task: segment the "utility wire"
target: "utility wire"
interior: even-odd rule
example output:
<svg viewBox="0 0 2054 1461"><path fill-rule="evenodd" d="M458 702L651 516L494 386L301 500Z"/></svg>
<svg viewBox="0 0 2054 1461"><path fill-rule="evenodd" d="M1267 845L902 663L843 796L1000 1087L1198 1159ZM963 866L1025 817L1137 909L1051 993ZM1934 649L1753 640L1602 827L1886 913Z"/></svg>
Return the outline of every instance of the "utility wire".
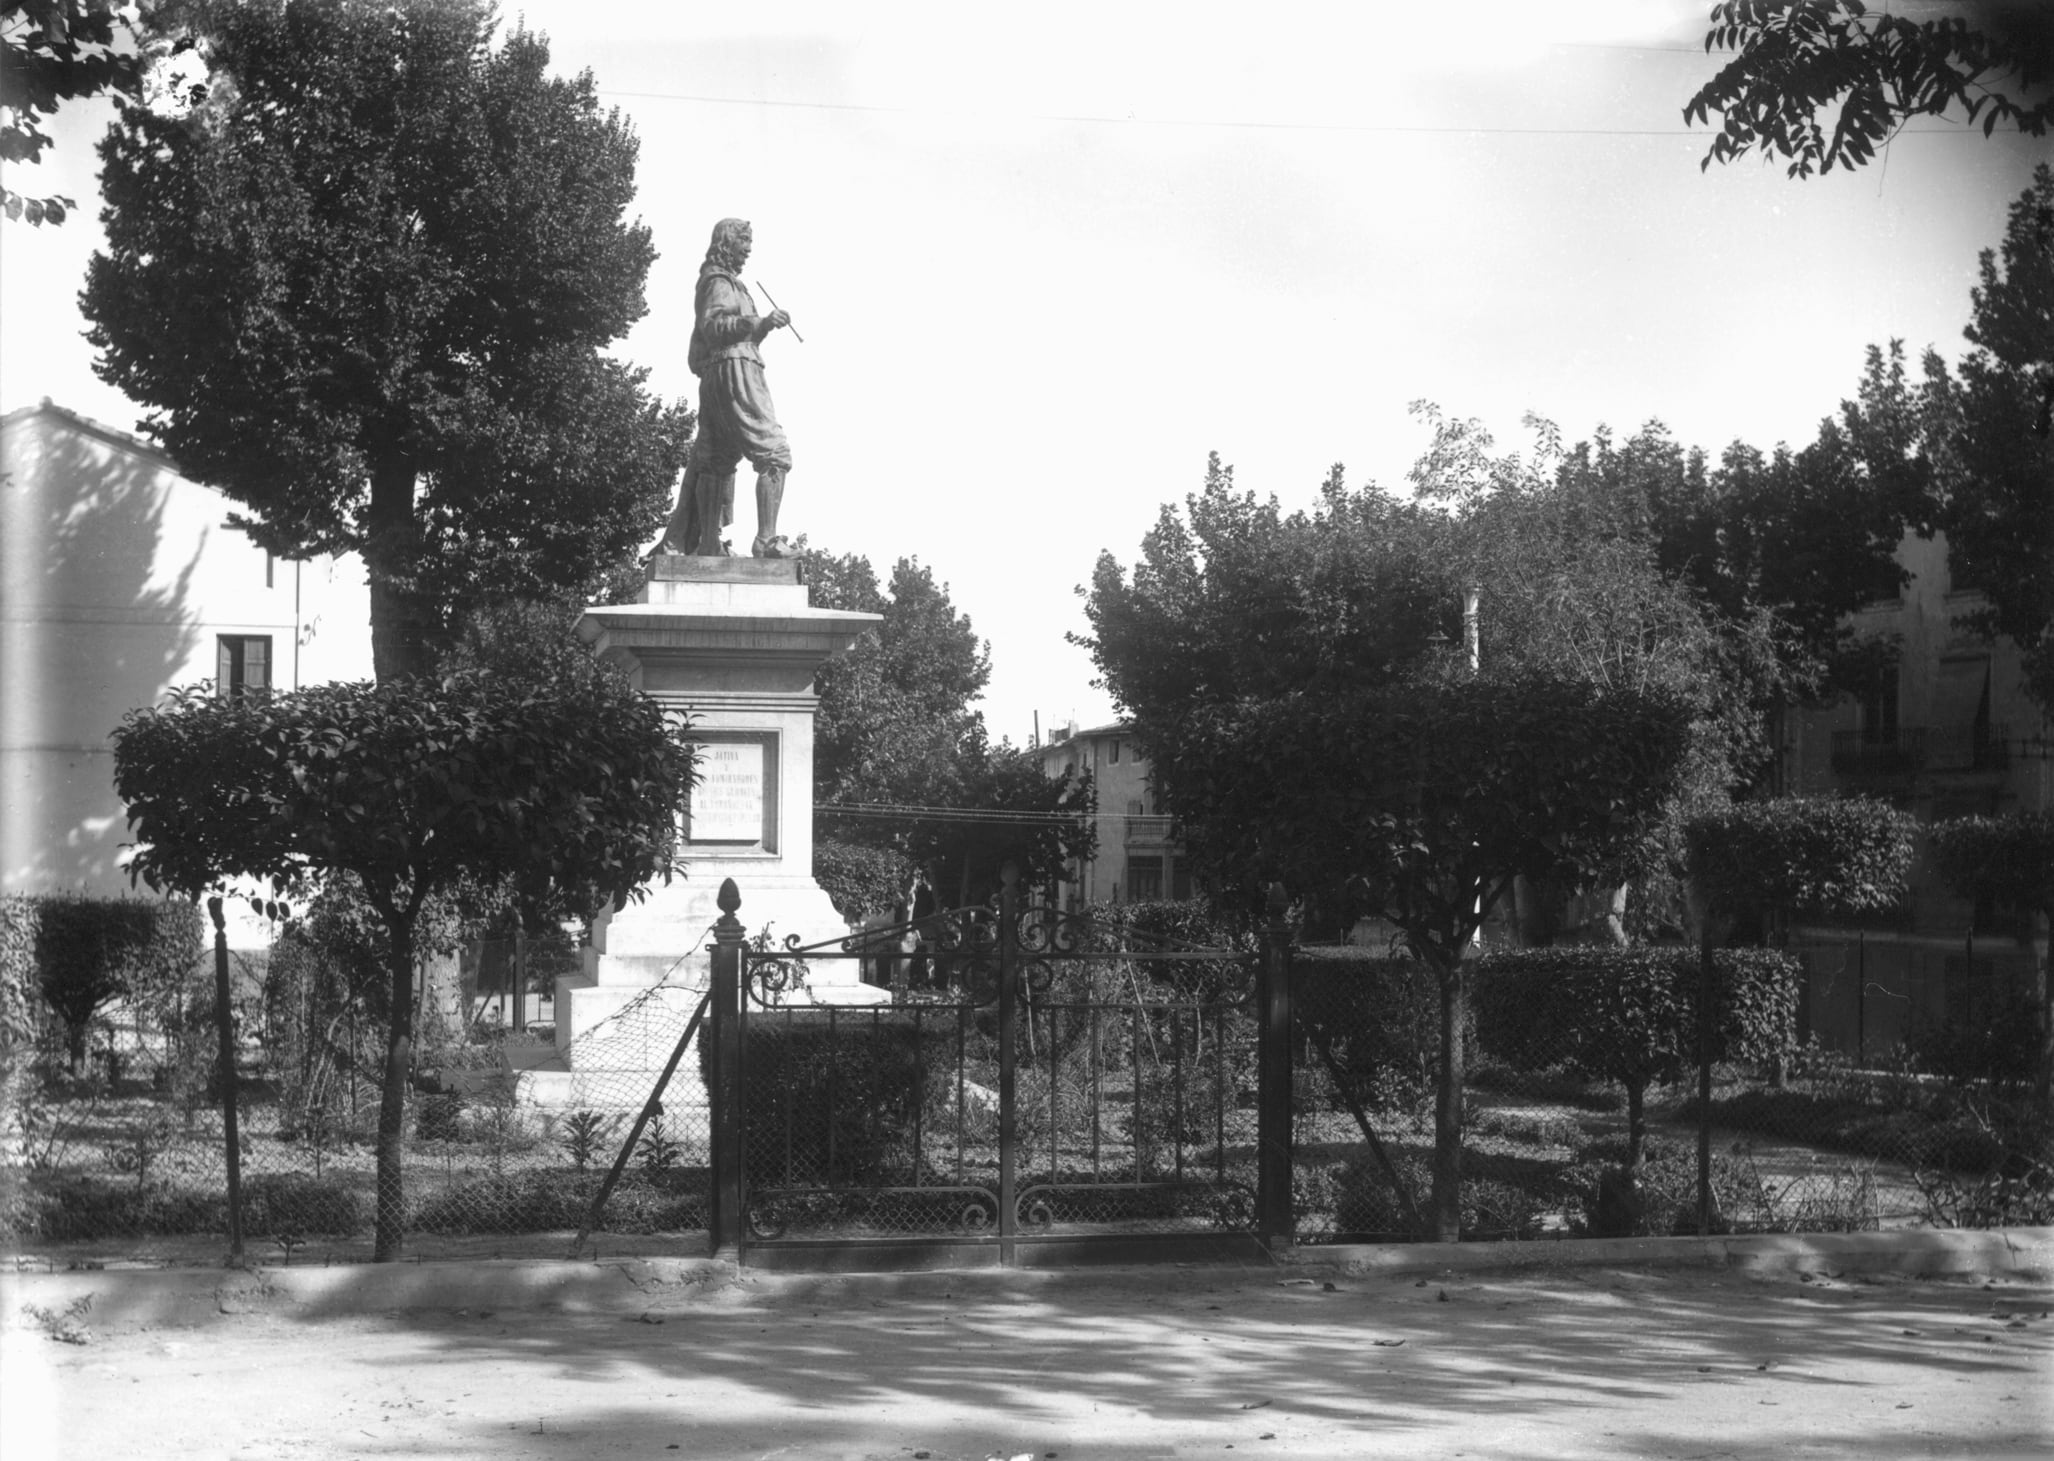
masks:
<svg viewBox="0 0 2054 1461"><path fill-rule="evenodd" d="M986 120L1198 129L1205 128L1252 131L1443 135L1653 137L1710 139L1716 133L1705 127L1648 128L1558 127L1303 122L1201 118L1120 116L1080 113L966 113L959 109L910 107L599 88L597 94L612 98L672 101L697 104L892 116L951 118L971 117ZM1896 135L1977 135L1981 132L1965 124L1951 127L1903 128Z"/></svg>

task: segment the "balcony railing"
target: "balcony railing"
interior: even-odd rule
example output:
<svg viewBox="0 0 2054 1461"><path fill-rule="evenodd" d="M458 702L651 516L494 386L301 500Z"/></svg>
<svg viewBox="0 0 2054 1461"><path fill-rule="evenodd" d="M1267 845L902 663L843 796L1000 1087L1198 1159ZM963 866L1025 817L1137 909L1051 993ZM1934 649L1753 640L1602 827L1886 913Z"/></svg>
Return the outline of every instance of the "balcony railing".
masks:
<svg viewBox="0 0 2054 1461"><path fill-rule="evenodd" d="M1924 727L1900 727L1888 732L1857 730L1835 731L1832 738L1831 765L1834 772L1843 776L1884 778L1911 775L1923 769L1926 761L1926 736Z"/></svg>
<svg viewBox="0 0 2054 1461"><path fill-rule="evenodd" d="M1126 819L1125 842L1130 845L1160 844L1172 840L1174 818L1169 816L1131 816Z"/></svg>
<svg viewBox="0 0 2054 1461"><path fill-rule="evenodd" d="M1927 769L1938 772L1967 772L2002 771L2008 768L2010 761L2007 726L1991 725L1980 728L1972 726L1928 727Z"/></svg>
<svg viewBox="0 0 2054 1461"><path fill-rule="evenodd" d="M1830 763L1835 773L1854 778L1892 778L1924 773L1969 773L2007 770L2011 757L2006 725L1901 727L1884 734L1855 730L1833 732Z"/></svg>

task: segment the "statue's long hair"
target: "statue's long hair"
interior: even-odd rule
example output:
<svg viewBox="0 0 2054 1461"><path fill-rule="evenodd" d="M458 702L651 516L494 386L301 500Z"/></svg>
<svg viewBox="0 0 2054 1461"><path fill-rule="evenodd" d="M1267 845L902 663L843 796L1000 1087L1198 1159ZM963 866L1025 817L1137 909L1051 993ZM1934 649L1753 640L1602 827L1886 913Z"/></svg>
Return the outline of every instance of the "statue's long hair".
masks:
<svg viewBox="0 0 2054 1461"><path fill-rule="evenodd" d="M724 218L714 226L704 265L731 274L738 272L742 265L742 241L752 234L751 226L747 220L736 218Z"/></svg>

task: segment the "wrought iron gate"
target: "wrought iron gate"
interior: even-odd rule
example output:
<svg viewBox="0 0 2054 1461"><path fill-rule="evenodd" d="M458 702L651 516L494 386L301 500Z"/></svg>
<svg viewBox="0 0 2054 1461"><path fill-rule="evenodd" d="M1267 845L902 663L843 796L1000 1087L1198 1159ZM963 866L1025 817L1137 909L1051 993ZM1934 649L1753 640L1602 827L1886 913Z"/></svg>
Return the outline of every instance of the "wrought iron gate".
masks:
<svg viewBox="0 0 2054 1461"><path fill-rule="evenodd" d="M965 909L810 947L746 947L726 887L714 968L713 1044L707 1064L715 1130L715 1241L734 1240L748 1264L787 1262L1028 1263L1078 1256L1133 1257L1165 1250L1249 1250L1288 1231L1289 1078L1264 1082L1264 1066L1289 1057L1281 1016L1284 976L1280 951L1117 946L1091 919L1021 903L1010 878L996 907ZM1283 1095L1282 1113L1264 1109L1264 1088Z"/></svg>

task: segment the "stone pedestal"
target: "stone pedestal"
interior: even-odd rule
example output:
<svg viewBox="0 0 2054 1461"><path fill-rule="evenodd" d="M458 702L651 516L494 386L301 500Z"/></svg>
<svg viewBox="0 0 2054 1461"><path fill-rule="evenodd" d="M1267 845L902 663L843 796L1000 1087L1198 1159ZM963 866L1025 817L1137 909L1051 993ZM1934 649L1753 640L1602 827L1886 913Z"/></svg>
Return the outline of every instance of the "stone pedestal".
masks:
<svg viewBox="0 0 2054 1461"><path fill-rule="evenodd" d="M578 631L596 652L619 663L644 693L690 714L693 738L701 745L700 778L681 830L687 846L684 879L650 887L646 899L598 922L582 973L557 982L556 1069L574 1072L578 1042L651 987L664 983L663 998L690 1010L709 980L708 948L722 879L733 877L743 896L740 916L753 937L767 927L778 943L796 933L805 944L841 937L848 928L812 877L813 679L823 661L847 650L878 615L811 608L796 559L656 557L640 603L589 608ZM871 1003L885 993L854 981L855 966L838 962L845 985L823 965L809 992L821 1003Z"/></svg>

